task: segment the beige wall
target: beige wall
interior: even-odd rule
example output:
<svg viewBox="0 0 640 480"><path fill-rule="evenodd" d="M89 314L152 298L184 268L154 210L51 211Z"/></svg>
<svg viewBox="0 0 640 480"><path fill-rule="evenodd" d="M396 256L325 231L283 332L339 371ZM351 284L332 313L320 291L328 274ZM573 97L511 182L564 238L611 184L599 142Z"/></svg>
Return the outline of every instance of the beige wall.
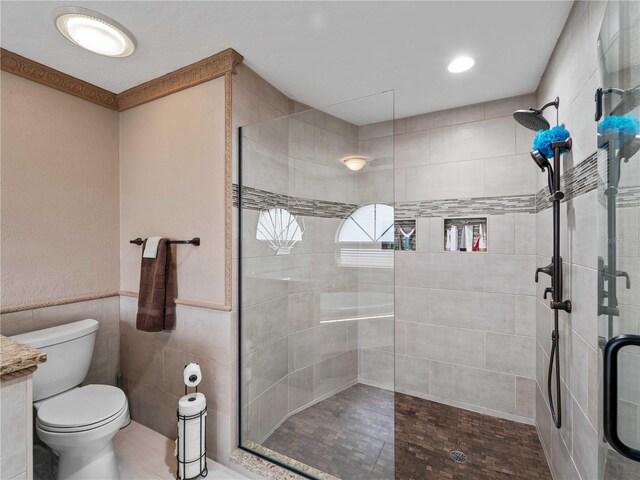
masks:
<svg viewBox="0 0 640 480"><path fill-rule="evenodd" d="M225 304L225 288L224 179L224 78L219 78L120 113L120 200L121 290L138 292L141 247L129 243L130 239L158 235L187 240L198 235L202 242L201 247L185 246L175 247L178 293L179 298L219 304Z"/></svg>
<svg viewBox="0 0 640 480"><path fill-rule="evenodd" d="M2 247L1 254L1 302L3 307L67 298L118 289L118 113L2 71L1 108L2 153L1 208Z"/></svg>
<svg viewBox="0 0 640 480"><path fill-rule="evenodd" d="M2 307L31 304L107 291L138 290L141 247L129 244L131 238L163 235L178 238L202 237L202 247L176 246L179 298L224 305L225 295L224 192L225 90L223 77L120 113L114 112L10 74L2 72ZM133 418L169 436L175 435L175 404L184 390L180 375L184 364L194 360L202 365L206 376L201 386L209 398L208 437L210 456L226 463L235 441L235 395L236 343L231 313L178 305L176 331L153 334L135 331L136 298L114 297L2 314L0 332L8 336L92 317L101 323L86 383L114 384L121 365Z"/></svg>
<svg viewBox="0 0 640 480"><path fill-rule="evenodd" d="M183 245L175 246L179 298L217 304L225 304L225 229L224 224L225 78L219 78L120 113L121 290L138 292L141 247L128 243L131 238L160 235L178 239L201 238L201 247ZM236 353L231 312L178 305L175 331L148 333L135 330L137 300L123 295L120 299L120 324L121 368L133 419L169 437L175 438L175 408L184 391L182 373L185 363L198 362L203 370L203 380L199 388L208 398L207 435L208 457L227 464L235 435L235 405L236 389L233 379Z"/></svg>

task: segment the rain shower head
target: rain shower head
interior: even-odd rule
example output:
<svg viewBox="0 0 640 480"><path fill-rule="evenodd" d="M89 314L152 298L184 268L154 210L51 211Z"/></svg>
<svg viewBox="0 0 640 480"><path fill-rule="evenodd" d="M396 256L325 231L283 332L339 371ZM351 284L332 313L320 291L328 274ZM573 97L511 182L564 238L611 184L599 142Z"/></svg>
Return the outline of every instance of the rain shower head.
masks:
<svg viewBox="0 0 640 480"><path fill-rule="evenodd" d="M532 109L526 110L519 110L513 113L513 116L516 121L524 127L534 131L545 130L550 128L549 122L545 119L540 110Z"/></svg>
<svg viewBox="0 0 640 480"><path fill-rule="evenodd" d="M553 102L549 102L539 109L531 108L524 110L518 110L512 114L516 121L524 127L534 131L545 130L550 129L550 124L544 117L542 114L545 109L551 106L555 106L557 112L559 104L559 98L556 98Z"/></svg>

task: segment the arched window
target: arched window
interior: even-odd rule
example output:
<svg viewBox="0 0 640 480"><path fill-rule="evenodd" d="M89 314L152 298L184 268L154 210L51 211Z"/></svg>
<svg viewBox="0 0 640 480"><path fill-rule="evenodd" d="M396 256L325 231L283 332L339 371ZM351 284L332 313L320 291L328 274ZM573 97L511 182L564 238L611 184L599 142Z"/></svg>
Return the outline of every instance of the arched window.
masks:
<svg viewBox="0 0 640 480"><path fill-rule="evenodd" d="M262 210L259 215L256 234L256 239L265 243L279 255L284 254L289 254L292 247L299 241L301 241L304 231L304 222L291 214L288 210L281 208L274 208L267 210Z"/></svg>
<svg viewBox="0 0 640 480"><path fill-rule="evenodd" d="M343 222L338 233L338 242L394 242L394 211L393 207L383 204L370 204L361 207L356 210Z"/></svg>
<svg viewBox="0 0 640 480"><path fill-rule="evenodd" d="M394 208L385 204L369 204L358 208L341 224L336 236L336 241L339 246L338 265L353 267L384 268L393 268L394 228Z"/></svg>

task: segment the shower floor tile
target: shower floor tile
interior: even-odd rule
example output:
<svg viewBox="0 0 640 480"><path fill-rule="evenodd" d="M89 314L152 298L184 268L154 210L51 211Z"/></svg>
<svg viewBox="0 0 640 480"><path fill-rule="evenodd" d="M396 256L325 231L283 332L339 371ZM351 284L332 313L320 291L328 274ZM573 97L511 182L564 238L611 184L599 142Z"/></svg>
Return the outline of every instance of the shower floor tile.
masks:
<svg viewBox="0 0 640 480"><path fill-rule="evenodd" d="M372 479L524 479L552 479L535 427L480 414L403 394L398 394L362 384L357 384L290 417L264 443L265 447L345 480ZM448 455L451 450L460 450L468 456L466 464L455 463Z"/></svg>

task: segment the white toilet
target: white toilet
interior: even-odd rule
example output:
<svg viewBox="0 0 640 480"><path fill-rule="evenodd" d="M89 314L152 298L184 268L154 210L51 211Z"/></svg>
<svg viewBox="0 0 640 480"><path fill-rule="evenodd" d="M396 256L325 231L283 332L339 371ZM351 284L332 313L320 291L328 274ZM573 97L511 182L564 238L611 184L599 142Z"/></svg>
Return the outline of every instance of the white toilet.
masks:
<svg viewBox="0 0 640 480"><path fill-rule="evenodd" d="M47 361L39 366L33 377L33 399L37 415L35 423L38 437L59 455L57 480L119 480L119 473L111 441L120 428L128 424L130 420L127 400L123 391L116 387L105 385L93 385L79 386L86 376L91 362L98 324L96 320L88 319L11 337L16 341L36 348L47 353Z"/></svg>

